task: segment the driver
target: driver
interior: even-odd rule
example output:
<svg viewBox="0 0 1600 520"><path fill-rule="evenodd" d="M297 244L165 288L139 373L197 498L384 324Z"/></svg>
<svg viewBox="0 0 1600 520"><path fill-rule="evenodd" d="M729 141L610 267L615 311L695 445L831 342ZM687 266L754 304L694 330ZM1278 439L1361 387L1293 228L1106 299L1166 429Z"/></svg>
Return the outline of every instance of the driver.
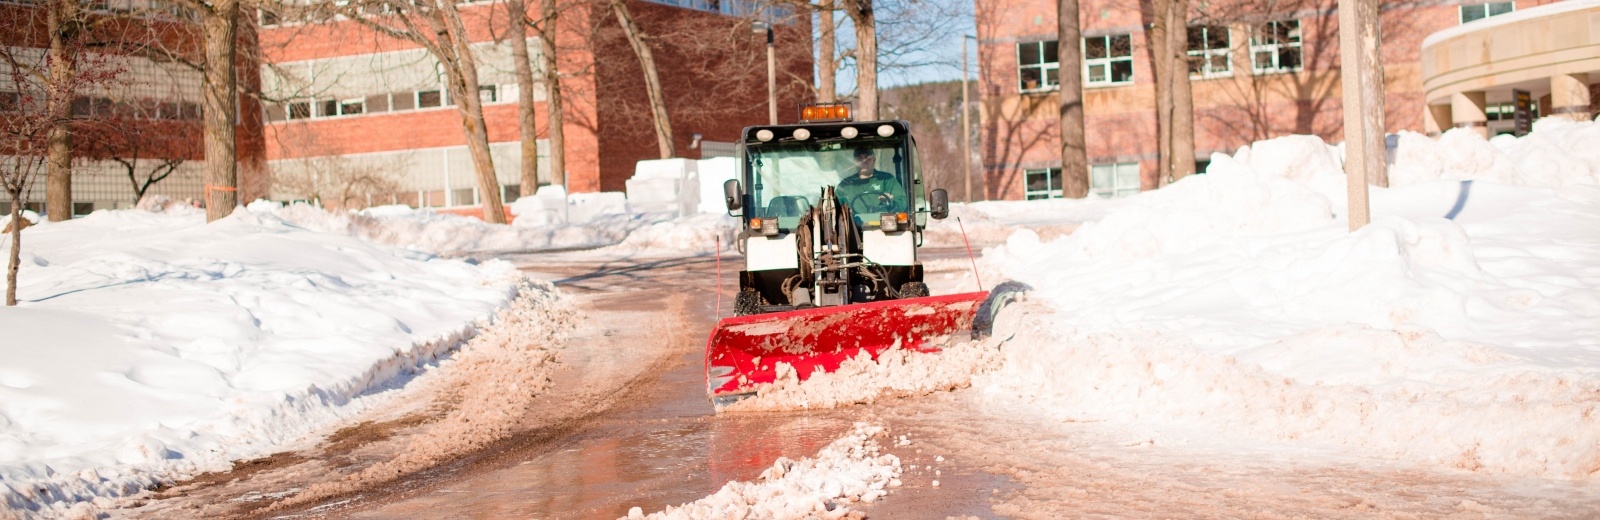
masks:
<svg viewBox="0 0 1600 520"><path fill-rule="evenodd" d="M903 185L892 174L874 169L876 159L871 148L863 147L854 150L854 166L852 171L837 184L836 193L840 200L851 205L851 210L859 215L864 215L891 210L897 206L896 197L905 193Z"/></svg>

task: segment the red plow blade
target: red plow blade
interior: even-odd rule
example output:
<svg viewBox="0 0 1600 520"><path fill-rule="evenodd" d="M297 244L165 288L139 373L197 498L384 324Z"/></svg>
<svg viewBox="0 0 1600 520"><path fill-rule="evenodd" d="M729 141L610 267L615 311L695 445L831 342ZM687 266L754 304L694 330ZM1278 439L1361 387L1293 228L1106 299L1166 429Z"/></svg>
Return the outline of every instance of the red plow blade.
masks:
<svg viewBox="0 0 1600 520"><path fill-rule="evenodd" d="M877 302L727 318L720 321L708 341L705 367L708 393L712 399L730 398L754 392L757 386L775 381L779 362L792 366L800 380L805 380L818 371L833 372L846 360L865 352L874 359L883 351L898 344L902 348L925 352L938 351L927 343L927 338L970 331L976 310L988 295L987 291Z"/></svg>

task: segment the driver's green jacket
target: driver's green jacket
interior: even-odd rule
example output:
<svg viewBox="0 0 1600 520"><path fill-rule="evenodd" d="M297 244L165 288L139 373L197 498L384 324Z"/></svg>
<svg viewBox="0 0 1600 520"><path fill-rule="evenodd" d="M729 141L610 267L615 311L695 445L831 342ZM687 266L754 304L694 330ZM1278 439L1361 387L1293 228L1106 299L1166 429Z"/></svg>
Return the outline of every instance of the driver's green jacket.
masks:
<svg viewBox="0 0 1600 520"><path fill-rule="evenodd" d="M860 215L903 210L906 206L907 195L903 186L894 176L886 172L875 170L871 177L864 179L858 174L852 174L840 181L835 191L838 198L842 203L850 204L853 212ZM887 204L880 204L877 194L886 193L892 195L893 201Z"/></svg>

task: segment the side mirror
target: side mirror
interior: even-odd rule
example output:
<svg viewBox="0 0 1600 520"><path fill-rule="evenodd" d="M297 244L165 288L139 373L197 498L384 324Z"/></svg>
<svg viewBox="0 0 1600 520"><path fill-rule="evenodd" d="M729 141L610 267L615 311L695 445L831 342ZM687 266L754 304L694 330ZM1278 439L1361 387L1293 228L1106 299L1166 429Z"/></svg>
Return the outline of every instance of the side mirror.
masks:
<svg viewBox="0 0 1600 520"><path fill-rule="evenodd" d="M740 210L742 207L743 194L738 179L728 179L723 185L726 206L729 212Z"/></svg>
<svg viewBox="0 0 1600 520"><path fill-rule="evenodd" d="M930 211L932 218L937 219L943 219L949 216L949 204L947 191L943 189L934 189L929 193Z"/></svg>

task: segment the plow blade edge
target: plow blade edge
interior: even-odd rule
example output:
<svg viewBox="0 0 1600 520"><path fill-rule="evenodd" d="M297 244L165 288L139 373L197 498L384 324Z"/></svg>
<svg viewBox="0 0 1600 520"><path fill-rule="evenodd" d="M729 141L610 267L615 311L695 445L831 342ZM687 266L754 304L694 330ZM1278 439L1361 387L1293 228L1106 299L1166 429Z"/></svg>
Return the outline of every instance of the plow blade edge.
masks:
<svg viewBox="0 0 1600 520"><path fill-rule="evenodd" d="M970 332L975 311L989 293L974 292L958 294L896 300L726 318L720 321L708 341L705 367L709 397L719 401L754 392L757 386L776 381L779 362L792 366L799 380L805 380L818 371L833 372L846 360L865 353L874 359L883 351L896 345L909 350L929 352L938 350L927 342L928 338L958 333L965 335Z"/></svg>

